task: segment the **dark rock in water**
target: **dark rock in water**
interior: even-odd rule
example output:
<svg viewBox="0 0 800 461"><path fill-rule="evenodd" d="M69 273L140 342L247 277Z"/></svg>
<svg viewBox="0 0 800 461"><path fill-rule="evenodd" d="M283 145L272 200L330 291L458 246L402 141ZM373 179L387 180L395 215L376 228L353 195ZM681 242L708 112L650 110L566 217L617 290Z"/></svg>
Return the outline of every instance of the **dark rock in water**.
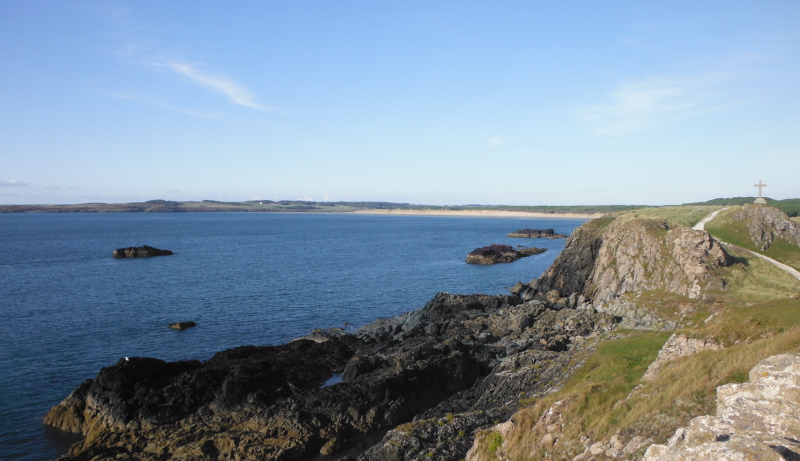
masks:
<svg viewBox="0 0 800 461"><path fill-rule="evenodd" d="M565 235L555 233L554 229L542 229L544 230L529 229L525 228L508 234L508 237L519 238L548 238L552 239L563 238L567 238L567 236Z"/></svg>
<svg viewBox="0 0 800 461"><path fill-rule="evenodd" d="M189 321L187 322L180 322L169 324L169 328L172 328L181 331L186 329L191 328L196 326L196 323L193 321Z"/></svg>
<svg viewBox="0 0 800 461"><path fill-rule="evenodd" d="M478 248L469 253L466 260L467 263L474 264L487 265L501 263L508 263L524 257L542 253L547 250L534 247L521 249L518 250L508 245L493 244L489 246Z"/></svg>
<svg viewBox="0 0 800 461"><path fill-rule="evenodd" d="M145 245L140 247L132 247L122 248L114 250L112 257L117 258L128 258L147 257L158 256L173 255L173 251L167 250L159 249Z"/></svg>

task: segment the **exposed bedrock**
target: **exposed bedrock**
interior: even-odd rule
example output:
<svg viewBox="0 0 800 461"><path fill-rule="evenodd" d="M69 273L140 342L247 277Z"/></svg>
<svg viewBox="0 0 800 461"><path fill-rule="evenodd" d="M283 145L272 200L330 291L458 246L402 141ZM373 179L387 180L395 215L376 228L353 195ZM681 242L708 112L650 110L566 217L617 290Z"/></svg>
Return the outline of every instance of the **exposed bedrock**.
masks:
<svg viewBox="0 0 800 461"><path fill-rule="evenodd" d="M773 207L757 205L745 205L742 209L731 214L730 220L743 222L751 240L762 251L766 251L772 245L776 238L782 239L793 245L800 246L800 226L794 222L782 211Z"/></svg>
<svg viewBox="0 0 800 461"><path fill-rule="evenodd" d="M701 297L706 290L723 289L725 285L718 272L720 268L730 265L732 260L719 243L706 232L679 226L672 226L667 221L658 219L627 219L604 217L587 223L576 230L567 241L565 248L548 271L537 281L537 290L544 295L555 296L569 296L574 293L597 303L608 302L626 293L650 290L662 290L695 298Z"/></svg>
<svg viewBox="0 0 800 461"><path fill-rule="evenodd" d="M687 427L679 428L665 445L650 445L643 459L647 461L660 461L695 460L699 461L734 460L772 460L779 461L800 459L800 373L800 356L793 354L783 354L769 357L758 363L749 373L749 381L742 384L727 384L717 388L717 411L715 416L703 416L692 419Z"/></svg>

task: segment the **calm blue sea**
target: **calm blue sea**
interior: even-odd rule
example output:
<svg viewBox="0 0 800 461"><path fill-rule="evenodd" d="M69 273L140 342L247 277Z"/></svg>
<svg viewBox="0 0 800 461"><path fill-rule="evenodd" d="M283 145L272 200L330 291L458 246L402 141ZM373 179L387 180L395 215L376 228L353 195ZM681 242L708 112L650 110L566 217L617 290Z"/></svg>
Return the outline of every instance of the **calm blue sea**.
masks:
<svg viewBox="0 0 800 461"><path fill-rule="evenodd" d="M354 329L377 318L391 316L420 307L438 292L505 294L513 283L539 277L563 247L564 240L508 239L505 234L520 228L551 228L566 235L583 222L578 220L303 214L167 213L163 214L0 214L0 459L50 460L65 453L73 438L42 426L42 416L85 379L94 377L101 367L111 365L124 356L151 356L167 360L206 359L220 350L246 344L274 345L308 333L312 328L342 326ZM467 252L492 243L546 247L551 251L509 264L475 267L464 262ZM111 259L114 248L145 245L174 250L174 256L128 260ZM198 327L181 332L168 329L167 323L194 320Z"/></svg>

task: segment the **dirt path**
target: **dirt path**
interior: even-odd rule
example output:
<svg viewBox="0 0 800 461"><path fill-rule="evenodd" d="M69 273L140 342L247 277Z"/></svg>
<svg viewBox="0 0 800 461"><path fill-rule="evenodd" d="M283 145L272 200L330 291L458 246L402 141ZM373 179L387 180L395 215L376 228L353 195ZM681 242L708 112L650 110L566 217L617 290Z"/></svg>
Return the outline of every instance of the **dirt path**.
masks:
<svg viewBox="0 0 800 461"><path fill-rule="evenodd" d="M705 230L705 224L706 224L712 220L722 211L728 208L729 207L726 207L719 210L713 212L704 218L693 227L692 228L692 229L697 230Z"/></svg>
<svg viewBox="0 0 800 461"><path fill-rule="evenodd" d="M771 258L744 248L716 239L722 244L729 247L734 247L754 255L769 262L779 268L787 272L800 281L800 271L797 270L789 266ZM692 229L697 230L705 230L705 225L716 217L718 213L728 208L723 208L708 215L695 225Z"/></svg>

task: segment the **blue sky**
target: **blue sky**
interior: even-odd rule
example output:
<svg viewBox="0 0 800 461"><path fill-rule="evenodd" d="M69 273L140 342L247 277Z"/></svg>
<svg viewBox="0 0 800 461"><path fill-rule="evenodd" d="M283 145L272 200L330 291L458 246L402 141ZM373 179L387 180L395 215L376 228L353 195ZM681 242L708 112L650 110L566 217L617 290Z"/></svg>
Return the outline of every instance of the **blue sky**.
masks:
<svg viewBox="0 0 800 461"><path fill-rule="evenodd" d="M779 199L800 197L800 3L795 1L755 2L674 1L634 2L513 2L423 1L81 2L0 0L0 204L122 202L154 199L191 200L309 199L318 200L371 200L434 204L672 204L757 193L753 185L763 178L766 196Z"/></svg>

